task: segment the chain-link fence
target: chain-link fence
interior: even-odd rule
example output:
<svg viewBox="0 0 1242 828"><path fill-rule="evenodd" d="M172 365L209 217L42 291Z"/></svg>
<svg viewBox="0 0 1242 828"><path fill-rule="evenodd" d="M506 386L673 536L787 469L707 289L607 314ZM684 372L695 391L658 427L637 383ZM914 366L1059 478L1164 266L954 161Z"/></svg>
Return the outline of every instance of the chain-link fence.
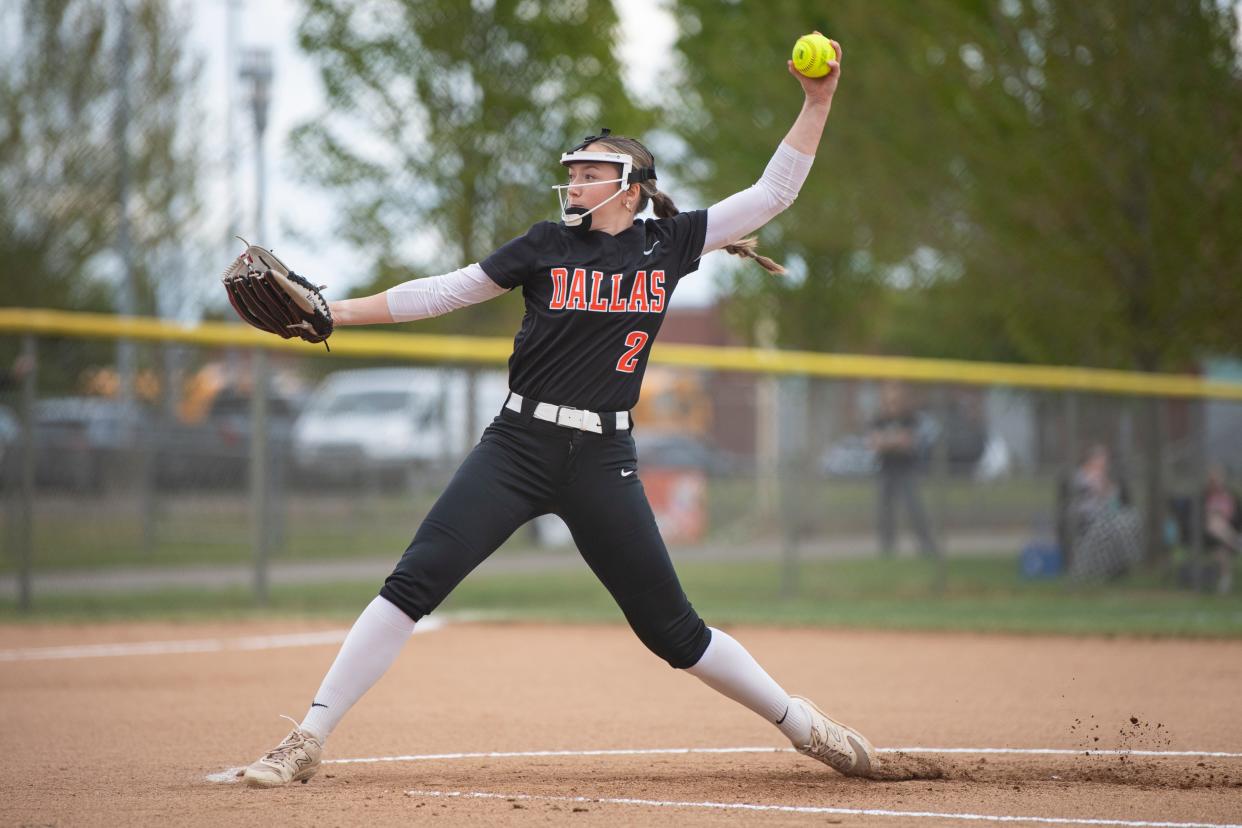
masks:
<svg viewBox="0 0 1242 828"><path fill-rule="evenodd" d="M656 352L635 417L642 480L675 559L682 562L766 562L780 567L783 593L795 596L803 567L823 560L921 557L934 589L952 588L950 562L974 556L1011 562L1015 581L1061 578L1074 583L1109 580L1143 567L1169 587L1226 588L1229 558L1217 554L1231 536L1204 511L1208 480L1242 467L1242 396L1235 385L1169 377L1174 396L1089 390L1161 384L1161 378L1076 371L1031 385L985 381L986 365L966 382L932 381L962 367L928 362L868 360L799 372L785 354L716 350L712 363L737 370L679 365L702 357L670 346ZM301 347L261 349L219 325L213 337L142 341L137 405L128 408L116 398L115 347L105 339L25 333L0 401L0 453L6 493L3 520L5 590L27 606L38 591L83 592L250 584L261 602L271 581L377 580L395 561L452 472L506 399L506 374L487 353L503 353L506 343L464 339L456 350L482 362L435 361L446 340L425 341L412 352L396 345L420 337L342 337L333 356ZM514 534L493 564L535 571L573 566L576 554L564 525L550 515ZM766 360L774 371L745 370Z"/></svg>

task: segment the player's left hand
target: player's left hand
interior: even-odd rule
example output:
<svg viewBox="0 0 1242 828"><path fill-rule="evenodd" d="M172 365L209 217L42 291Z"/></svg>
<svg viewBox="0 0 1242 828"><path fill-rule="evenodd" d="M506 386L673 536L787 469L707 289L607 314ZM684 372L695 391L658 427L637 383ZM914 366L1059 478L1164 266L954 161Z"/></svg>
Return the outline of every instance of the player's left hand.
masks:
<svg viewBox="0 0 1242 828"><path fill-rule="evenodd" d="M222 279L228 297L239 317L254 327L286 339L297 337L312 343L325 342L335 328L331 311L319 288L291 270L268 249L247 243L246 249L225 272Z"/></svg>
<svg viewBox="0 0 1242 828"><path fill-rule="evenodd" d="M841 45L837 41L829 39L836 53L836 59L828 63L829 71L826 75L818 78L811 78L802 74L795 69L792 60L787 61L788 70L800 84L804 91L807 101L813 103L829 103L836 91L841 71L841 64L843 53Z"/></svg>

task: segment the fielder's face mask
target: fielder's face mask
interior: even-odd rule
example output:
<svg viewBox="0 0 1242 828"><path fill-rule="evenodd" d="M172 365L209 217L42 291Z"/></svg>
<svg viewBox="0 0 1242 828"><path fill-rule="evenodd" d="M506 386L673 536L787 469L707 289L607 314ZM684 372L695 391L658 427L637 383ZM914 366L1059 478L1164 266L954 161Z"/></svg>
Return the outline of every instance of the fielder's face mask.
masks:
<svg viewBox="0 0 1242 828"><path fill-rule="evenodd" d="M629 184L656 179L655 167L634 169L633 157L628 154L606 151L585 151L585 147L610 135L610 130L605 127L599 135L589 136L580 144L561 156L560 163L567 167L571 164L593 162L620 166L620 174L618 178L575 184L554 185L561 211L561 219L565 226L584 232L590 229L592 213L622 194ZM568 189L601 185L618 185L617 192L589 210L578 206L569 206Z"/></svg>

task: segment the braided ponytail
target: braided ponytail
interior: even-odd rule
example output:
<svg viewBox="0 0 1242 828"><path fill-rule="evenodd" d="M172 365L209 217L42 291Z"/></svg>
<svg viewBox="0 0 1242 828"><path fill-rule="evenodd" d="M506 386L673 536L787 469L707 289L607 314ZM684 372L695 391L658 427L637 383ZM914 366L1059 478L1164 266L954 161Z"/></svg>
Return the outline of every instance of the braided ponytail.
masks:
<svg viewBox="0 0 1242 828"><path fill-rule="evenodd" d="M651 202L653 211L657 218L671 218L680 212L670 196L658 190L655 181L648 180L641 183L640 188L641 196L638 213L645 209L647 201Z"/></svg>
<svg viewBox="0 0 1242 828"><path fill-rule="evenodd" d="M657 218L670 218L680 213L671 197L657 189L655 180L648 180L639 183L640 199L635 213L641 213L651 203L653 211ZM612 151L632 155L636 167L654 167L654 158L651 152L640 142L635 139L621 136L607 135L592 142L607 147ZM767 271L776 274L783 274L787 271L783 266L769 258L756 252L758 241L757 237L747 237L724 247L725 251L733 255L754 260Z"/></svg>
<svg viewBox="0 0 1242 828"><path fill-rule="evenodd" d="M768 272L779 275L786 273L786 268L770 258L757 253L758 238L751 236L725 246L724 250L729 253L740 257L753 259Z"/></svg>

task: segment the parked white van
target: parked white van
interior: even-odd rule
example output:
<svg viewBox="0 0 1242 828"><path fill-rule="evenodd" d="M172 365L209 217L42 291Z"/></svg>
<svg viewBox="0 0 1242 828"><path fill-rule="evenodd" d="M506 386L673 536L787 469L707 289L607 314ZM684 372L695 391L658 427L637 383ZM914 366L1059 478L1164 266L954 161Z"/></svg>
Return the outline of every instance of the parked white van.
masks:
<svg viewBox="0 0 1242 828"><path fill-rule="evenodd" d="M348 481L371 475L402 479L422 468L458 463L503 405L508 383L504 371L479 371L474 373L475 416L466 416L471 373L461 369L415 368L383 368L338 371L323 379L292 428L295 455L302 470L311 476Z"/></svg>

